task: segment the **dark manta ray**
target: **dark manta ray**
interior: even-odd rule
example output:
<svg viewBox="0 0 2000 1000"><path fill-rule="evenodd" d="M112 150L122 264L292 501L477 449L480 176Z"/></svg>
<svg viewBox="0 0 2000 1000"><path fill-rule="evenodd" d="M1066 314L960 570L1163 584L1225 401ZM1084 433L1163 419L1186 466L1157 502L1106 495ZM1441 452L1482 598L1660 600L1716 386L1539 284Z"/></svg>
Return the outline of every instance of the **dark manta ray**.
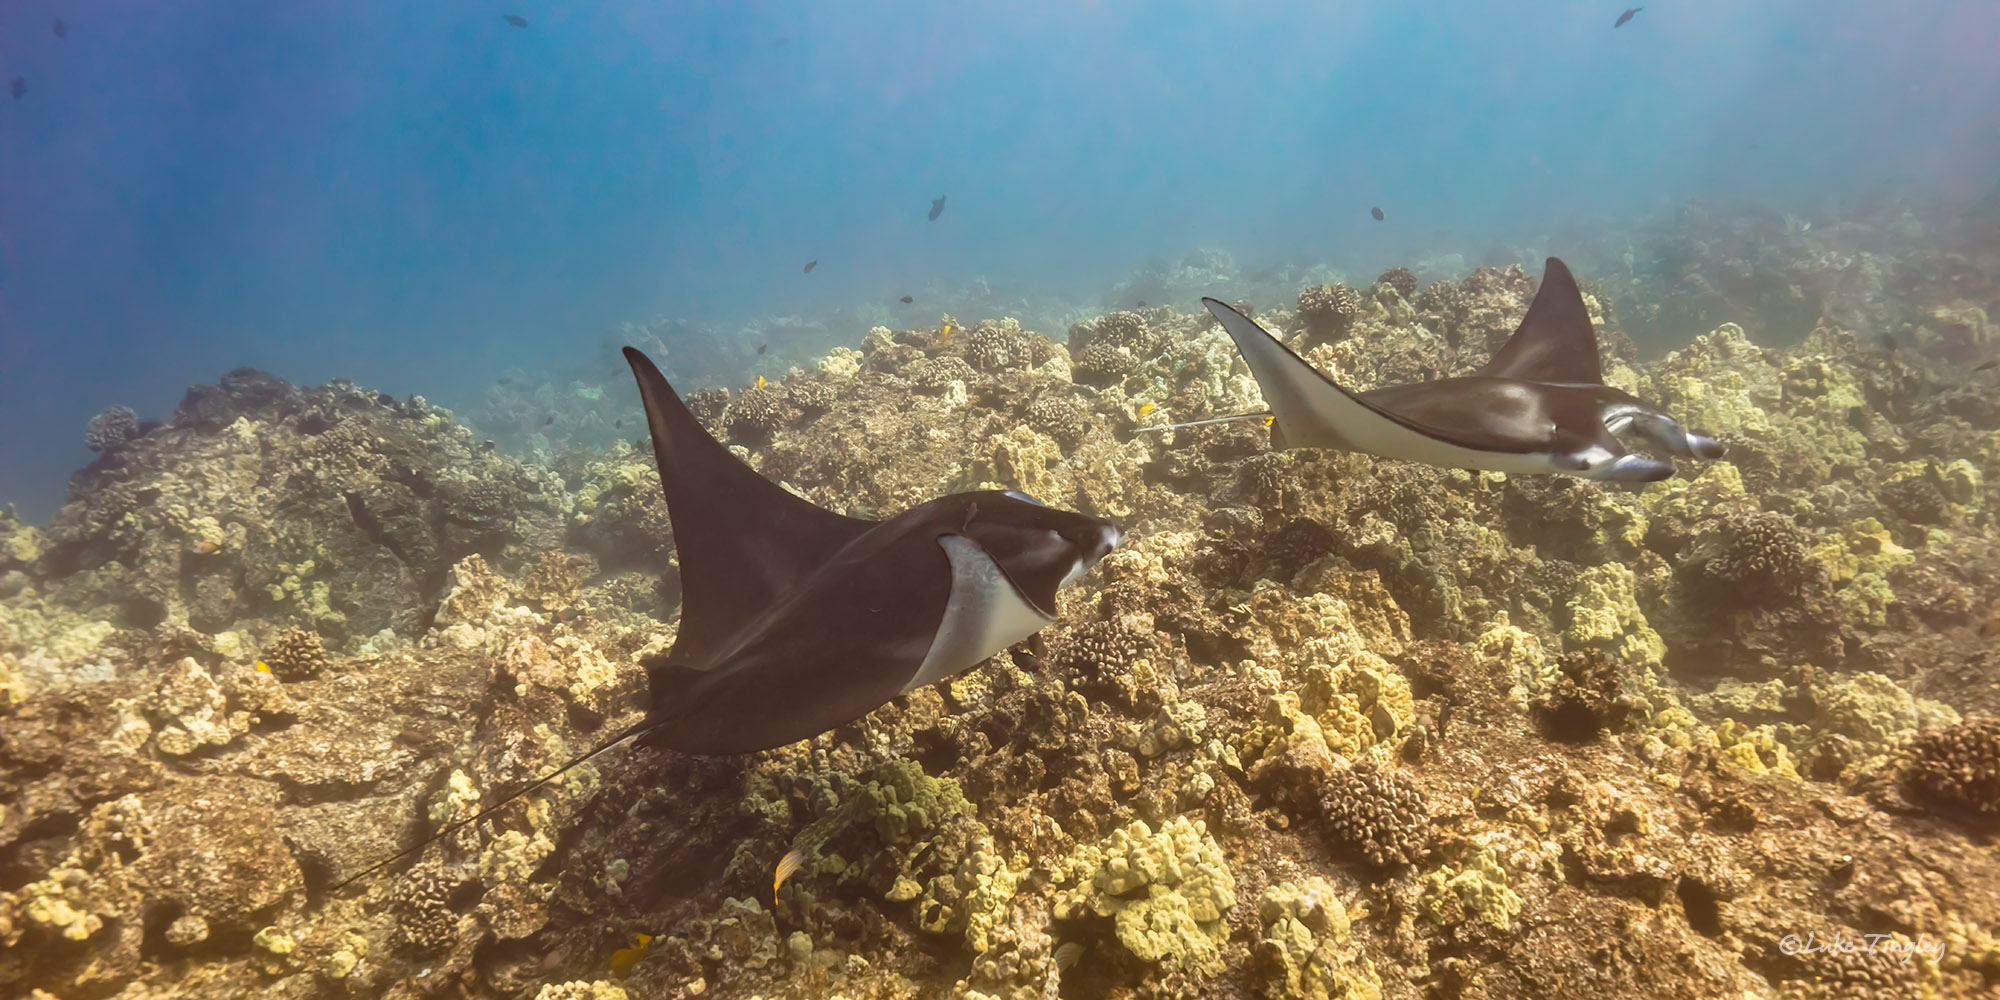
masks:
<svg viewBox="0 0 2000 1000"><path fill-rule="evenodd" d="M1050 508L1018 491L989 491L947 495L880 522L849 518L818 507L766 480L709 436L647 357L629 346L624 351L641 389L680 561L684 595L678 635L671 653L647 665L652 700L644 743L704 755L767 749L813 736L860 717L900 694L955 675L1047 626L1054 618L1057 590L1091 568L1124 539L1121 529L1094 517Z"/></svg>
<svg viewBox="0 0 2000 1000"><path fill-rule="evenodd" d="M1355 392L1339 385L1294 353L1256 323L1217 299L1202 300L1236 343L1274 416L1273 446L1338 448L1447 467L1518 473L1563 473L1590 479L1647 482L1672 476L1673 463L1630 453L1615 435L1630 430L1679 458L1718 458L1724 450L1715 439L1684 431L1672 417L1625 392L1604 384L1594 331L1575 280L1563 262L1551 256L1546 262L1544 279L1521 325L1487 364L1472 375Z"/></svg>
<svg viewBox="0 0 2000 1000"><path fill-rule="evenodd" d="M628 740L695 754L742 754L806 739L855 720L901 694L959 674L1053 622L1058 590L1090 569L1124 539L1121 529L1101 519L1048 507L1021 492L985 491L944 496L880 522L849 518L816 506L762 477L707 433L648 357L628 346L623 351L639 385L680 562L683 597L676 643L666 655L646 662L651 702L646 718L608 743L464 820L445 826L420 843L336 883L335 891L473 822Z"/></svg>

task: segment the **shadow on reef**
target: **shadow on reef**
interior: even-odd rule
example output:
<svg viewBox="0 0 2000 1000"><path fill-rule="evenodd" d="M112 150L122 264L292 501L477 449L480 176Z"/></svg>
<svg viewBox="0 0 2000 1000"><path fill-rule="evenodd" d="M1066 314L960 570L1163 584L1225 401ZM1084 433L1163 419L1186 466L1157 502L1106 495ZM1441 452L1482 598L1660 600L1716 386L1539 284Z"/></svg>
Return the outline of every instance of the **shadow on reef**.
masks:
<svg viewBox="0 0 2000 1000"><path fill-rule="evenodd" d="M696 415L766 476L827 508L875 517L947 491L1003 486L1132 525L1133 539L1069 592L1045 637L812 740L735 759L644 752L609 754L340 894L325 888L598 744L639 716L642 658L670 645L680 584L650 455L625 443L525 463L485 447L443 410L340 383L303 389L245 370L199 389L159 428L114 414L90 434L101 453L48 526L0 521L0 985L70 1000L152 996L1111 997L1982 996L2000 982L1995 636L2000 633L2000 419L1986 375L1944 365L1957 348L1917 338L1893 354L1830 313L1779 350L1724 322L1659 361L1639 362L1607 284L1587 293L1612 382L1726 438L1731 457L1646 489L1434 469L1329 452L1274 452L1254 422L1139 435L1138 428L1258 409L1255 386L1209 318L1154 306L1080 322L1062 343L1001 319L959 330L882 328L757 387L689 394ZM1258 319L1314 363L1363 388L1474 367L1524 310L1533 282L1516 268L1431 285L1398 268L1367 287L1318 281ZM1791 942L1872 935L1896 950L1800 952Z"/></svg>

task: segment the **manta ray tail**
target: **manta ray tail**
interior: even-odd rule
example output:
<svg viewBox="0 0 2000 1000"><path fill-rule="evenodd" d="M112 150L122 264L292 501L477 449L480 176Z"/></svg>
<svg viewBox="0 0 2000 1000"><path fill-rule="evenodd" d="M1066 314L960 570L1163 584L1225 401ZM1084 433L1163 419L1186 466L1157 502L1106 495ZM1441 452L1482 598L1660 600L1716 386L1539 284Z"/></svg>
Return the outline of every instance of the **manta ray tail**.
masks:
<svg viewBox="0 0 2000 1000"><path fill-rule="evenodd" d="M648 719L630 727L608 742L565 764L554 771L508 794L471 817L446 824L414 845L387 857L349 876L330 887L329 894L337 892L356 881L421 850L459 830L482 821L514 801L547 785L572 770L621 745L650 733L661 726L661 722Z"/></svg>
<svg viewBox="0 0 2000 1000"><path fill-rule="evenodd" d="M1137 428L1136 432L1140 433L1165 431L1253 419L1265 419L1274 416L1268 411L1261 411L1166 425L1149 426Z"/></svg>

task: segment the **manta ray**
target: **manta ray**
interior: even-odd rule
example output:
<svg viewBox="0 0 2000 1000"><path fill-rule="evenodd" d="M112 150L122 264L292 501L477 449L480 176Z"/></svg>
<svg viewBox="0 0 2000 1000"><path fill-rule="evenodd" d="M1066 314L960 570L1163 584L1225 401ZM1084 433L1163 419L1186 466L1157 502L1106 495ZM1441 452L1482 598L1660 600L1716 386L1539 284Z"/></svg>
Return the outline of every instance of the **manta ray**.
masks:
<svg viewBox="0 0 2000 1000"><path fill-rule="evenodd" d="M979 491L943 496L882 521L851 518L816 506L761 476L708 434L647 355L628 346L623 352L638 382L679 559L683 597L677 637L666 655L646 661L651 701L645 718L607 743L478 812L335 884L335 891L540 788L569 770L629 741L703 756L738 754L776 747L818 735L859 718L901 694L950 678L1038 632L1056 619L1057 593L1122 543L1125 533L1107 520L1053 508L1020 491Z"/></svg>
<svg viewBox="0 0 2000 1000"><path fill-rule="evenodd" d="M813 736L860 717L898 695L956 675L1040 630L1054 620L1057 591L1089 570L1125 538L1121 529L1102 519L1053 508L1019 491L980 491L944 496L880 522L851 518L820 508L765 479L708 435L646 355L628 346L624 352L639 384L680 561L683 601L676 643L665 656L647 664L652 703L643 738L646 744L700 754L731 754L770 748Z"/></svg>
<svg viewBox="0 0 2000 1000"><path fill-rule="evenodd" d="M1445 467L1529 474L1561 473L1596 480L1643 482L1663 480L1676 471L1673 462L1630 452L1617 436L1628 431L1677 458L1721 457L1724 447L1712 437L1686 431L1666 412L1604 382L1595 333L1576 282L1563 261L1549 257L1541 285L1522 323L1486 365L1469 375L1358 392L1342 386L1297 355L1250 318L1212 297L1202 301L1234 341L1271 409L1255 416L1273 416L1273 448L1320 447L1348 450Z"/></svg>

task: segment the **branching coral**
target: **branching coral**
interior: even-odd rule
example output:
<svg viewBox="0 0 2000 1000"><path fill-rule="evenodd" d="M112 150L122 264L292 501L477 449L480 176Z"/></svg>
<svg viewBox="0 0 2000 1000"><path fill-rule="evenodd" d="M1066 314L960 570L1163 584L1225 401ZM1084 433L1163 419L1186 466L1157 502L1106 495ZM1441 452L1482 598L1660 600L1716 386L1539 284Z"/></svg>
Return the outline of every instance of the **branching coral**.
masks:
<svg viewBox="0 0 2000 1000"><path fill-rule="evenodd" d="M1438 281L1425 286L1418 292L1414 300L1416 307L1424 312L1449 321L1458 319L1468 307L1469 295L1458 282Z"/></svg>
<svg viewBox="0 0 2000 1000"><path fill-rule="evenodd" d="M392 907L396 916L398 933L402 940L421 953L435 952L443 949L454 940L457 918L449 907L449 897L460 881L447 867L436 863L424 863L412 870L395 885Z"/></svg>
<svg viewBox="0 0 2000 1000"><path fill-rule="evenodd" d="M1810 537L1785 514L1767 511L1724 518L1717 530L1713 551L1703 567L1704 578L1733 598L1765 602L1796 594L1804 582Z"/></svg>
<svg viewBox="0 0 2000 1000"><path fill-rule="evenodd" d="M1074 356L1098 346L1121 349L1133 357L1143 357L1154 343L1154 334L1142 316L1135 312L1124 311L1107 314L1090 324L1071 328L1069 348Z"/></svg>
<svg viewBox="0 0 2000 1000"><path fill-rule="evenodd" d="M778 393L770 389L759 387L747 390L730 405L727 412L727 422L731 436L738 440L749 442L758 442L770 438L784 423L784 405Z"/></svg>
<svg viewBox="0 0 2000 1000"><path fill-rule="evenodd" d="M971 333L966 344L966 359L973 367L983 371L1000 371L1025 359L1026 351L1018 330L993 321L983 321Z"/></svg>
<svg viewBox="0 0 2000 1000"><path fill-rule="evenodd" d="M1936 809L1976 819L1986 825L2000 826L2000 717L1981 717L1918 734L1909 744L1909 763L1904 777L1913 796Z"/></svg>
<svg viewBox="0 0 2000 1000"><path fill-rule="evenodd" d="M1088 426L1088 412L1080 403L1063 396L1044 396L1029 404L1024 418L1030 427L1050 437L1066 448L1073 448L1081 441Z"/></svg>
<svg viewBox="0 0 2000 1000"><path fill-rule="evenodd" d="M1333 337L1346 334L1360 313L1362 304L1360 294L1344 284L1324 284L1308 287L1299 294L1298 305L1301 316L1305 319L1309 332L1318 337Z"/></svg>
<svg viewBox="0 0 2000 1000"><path fill-rule="evenodd" d="M100 412L89 421L85 431L85 443L93 453L110 451L139 435L140 425L137 415L130 407L114 405Z"/></svg>
<svg viewBox="0 0 2000 1000"><path fill-rule="evenodd" d="M700 423L713 432L719 429L721 419L730 406L730 395L727 389L712 387L694 391L685 396L685 403Z"/></svg>
<svg viewBox="0 0 2000 1000"><path fill-rule="evenodd" d="M1135 628L1125 622L1099 620L1084 623L1053 644L1049 652L1052 667L1067 677L1076 689L1093 698L1108 698L1127 708L1135 708L1148 701L1157 703L1157 692L1141 686L1133 672L1134 665L1143 659L1157 659L1161 651L1160 639L1155 632Z"/></svg>
<svg viewBox="0 0 2000 1000"><path fill-rule="evenodd" d="M1130 350L1107 342L1094 342L1075 357L1073 369L1078 381L1094 385L1106 385L1124 376L1137 366L1137 361Z"/></svg>
<svg viewBox="0 0 2000 1000"><path fill-rule="evenodd" d="M289 626L280 632L274 640L261 654L260 662L268 668L270 673L282 681L295 681L309 679L319 674L326 667L326 658L320 638L316 633Z"/></svg>
<svg viewBox="0 0 2000 1000"><path fill-rule="evenodd" d="M928 392L942 392L954 382L969 383L976 378L977 374L964 358L956 355L946 355L926 360L918 365L911 378L919 388Z"/></svg>
<svg viewBox="0 0 2000 1000"><path fill-rule="evenodd" d="M1363 761L1331 774L1322 790L1321 804L1333 841L1378 867L1412 862L1421 848L1420 837L1429 815L1424 795L1398 770Z"/></svg>
<svg viewBox="0 0 2000 1000"><path fill-rule="evenodd" d="M1950 518L1951 506L1936 480L1926 476L1907 476L1884 485L1876 494L1884 506L1904 520L1917 525L1942 525Z"/></svg>
<svg viewBox="0 0 2000 1000"><path fill-rule="evenodd" d="M788 385L787 392L790 402L802 412L808 414L820 414L832 409L837 397L836 391L830 382L823 378L804 378L791 381Z"/></svg>
<svg viewBox="0 0 2000 1000"><path fill-rule="evenodd" d="M1387 270L1378 277L1376 284L1390 286L1402 299L1409 300L1414 296L1417 290L1417 281L1413 272L1406 267L1398 266Z"/></svg>

